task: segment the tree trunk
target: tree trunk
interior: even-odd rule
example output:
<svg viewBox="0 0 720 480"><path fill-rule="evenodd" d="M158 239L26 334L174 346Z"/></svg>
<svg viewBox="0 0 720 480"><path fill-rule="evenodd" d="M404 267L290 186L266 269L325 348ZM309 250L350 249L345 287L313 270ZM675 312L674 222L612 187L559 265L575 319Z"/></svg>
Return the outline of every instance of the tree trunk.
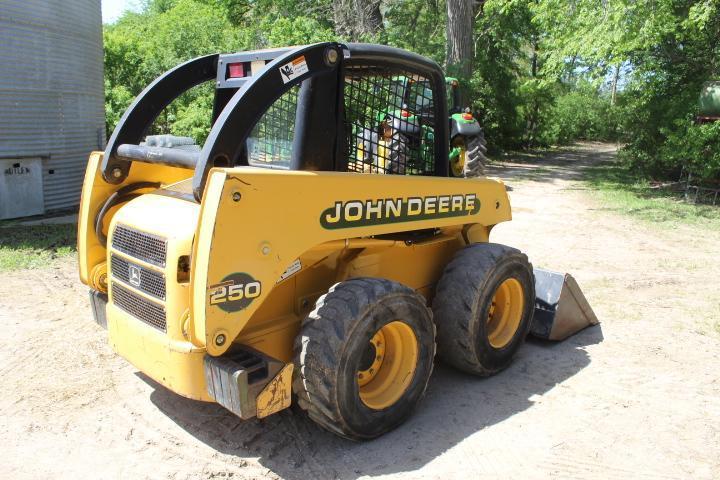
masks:
<svg viewBox="0 0 720 480"><path fill-rule="evenodd" d="M533 48L531 62L531 74L532 78L536 78L538 69L538 42L535 38L532 45Z"/></svg>
<svg viewBox="0 0 720 480"><path fill-rule="evenodd" d="M619 63L616 67L612 83L611 92L611 106L614 106L616 103L617 85L619 80L620 70L620 66Z"/></svg>
<svg viewBox="0 0 720 480"><path fill-rule="evenodd" d="M447 42L446 63L449 70L454 74L465 80L469 79L472 73L473 45L473 0L447 0L447 14L448 18L446 31L447 35Z"/></svg>
<svg viewBox="0 0 720 480"><path fill-rule="evenodd" d="M372 34L379 32L383 27L383 19L382 14L380 8L381 0L374 0L372 1L366 2L367 6L365 11L366 23L367 27Z"/></svg>
<svg viewBox="0 0 720 480"><path fill-rule="evenodd" d="M338 35L348 38L353 41L359 41L378 33L383 29L383 20L380 8L381 0L340 0L335 2L333 6L335 30Z"/></svg>
<svg viewBox="0 0 720 480"><path fill-rule="evenodd" d="M527 123L527 139L526 144L527 148L532 148L535 141L535 132L537 127L540 105L538 100L536 97L533 102L533 106ZM538 51L539 45L536 37L532 44L531 75L533 79L537 77L538 69Z"/></svg>

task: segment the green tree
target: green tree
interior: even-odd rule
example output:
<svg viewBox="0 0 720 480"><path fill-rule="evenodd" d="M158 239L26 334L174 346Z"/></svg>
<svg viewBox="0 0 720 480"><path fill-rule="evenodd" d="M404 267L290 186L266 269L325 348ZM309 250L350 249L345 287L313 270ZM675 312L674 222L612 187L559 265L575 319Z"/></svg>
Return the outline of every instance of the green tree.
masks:
<svg viewBox="0 0 720 480"><path fill-rule="evenodd" d="M578 139L619 140L626 143L622 156L645 175L672 176L685 166L715 176L714 169L699 166L714 162L714 128L701 128L693 123L700 85L706 80L720 77L720 0L672 0L640 3L635 0L402 0L278 0L147 0L142 13L127 13L116 23L105 27L106 114L109 132L135 96L159 74L183 61L204 54L310 43L327 40L364 40L398 46L435 59L453 73L464 76L468 102L485 128L491 151L571 142ZM153 131L186 134L202 141L207 133L213 88L200 86L174 102L157 121Z"/></svg>

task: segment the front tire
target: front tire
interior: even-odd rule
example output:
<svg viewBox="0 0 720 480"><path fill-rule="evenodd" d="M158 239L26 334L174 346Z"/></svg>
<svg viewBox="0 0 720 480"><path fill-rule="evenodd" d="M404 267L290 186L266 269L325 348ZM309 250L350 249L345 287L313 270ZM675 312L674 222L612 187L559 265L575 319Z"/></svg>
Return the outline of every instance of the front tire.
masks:
<svg viewBox="0 0 720 480"><path fill-rule="evenodd" d="M524 341L531 325L535 295L533 269L526 256L516 249L498 244L483 243L471 245L459 251L447 266L437 286L433 309L437 329L438 355L443 361L463 371L481 376L489 376L507 367Z"/></svg>
<svg viewBox="0 0 720 480"><path fill-rule="evenodd" d="M392 281L374 278L355 278L335 285L317 301L315 308L304 321L295 343L295 363L293 389L297 396L298 405L320 426L343 437L356 440L375 438L396 427L406 420L425 392L432 369L435 350L435 330L430 310L426 307L424 298L409 288Z"/></svg>

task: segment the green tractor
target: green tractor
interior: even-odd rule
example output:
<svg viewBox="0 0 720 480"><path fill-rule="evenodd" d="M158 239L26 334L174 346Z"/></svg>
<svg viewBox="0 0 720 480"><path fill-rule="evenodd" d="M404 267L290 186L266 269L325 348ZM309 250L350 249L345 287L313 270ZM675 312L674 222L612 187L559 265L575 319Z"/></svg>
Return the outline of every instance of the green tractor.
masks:
<svg viewBox="0 0 720 480"><path fill-rule="evenodd" d="M720 80L708 81L703 84L699 100L699 114L696 120L699 124L716 122L720 120Z"/></svg>
<svg viewBox="0 0 720 480"><path fill-rule="evenodd" d="M431 87L428 80L406 76L393 76L381 85L364 86L360 85L354 86L368 98L370 105L388 105L372 118L372 125L365 124L358 118L354 123L353 134L356 140L355 157L363 173L384 173L403 174L424 171L431 162L433 153L429 147L433 144L434 105ZM449 115L450 131L449 172L452 177L473 177L483 175L487 149L483 130L468 108L461 108L457 78L445 77L447 90L447 110ZM365 114L360 118L369 118Z"/></svg>

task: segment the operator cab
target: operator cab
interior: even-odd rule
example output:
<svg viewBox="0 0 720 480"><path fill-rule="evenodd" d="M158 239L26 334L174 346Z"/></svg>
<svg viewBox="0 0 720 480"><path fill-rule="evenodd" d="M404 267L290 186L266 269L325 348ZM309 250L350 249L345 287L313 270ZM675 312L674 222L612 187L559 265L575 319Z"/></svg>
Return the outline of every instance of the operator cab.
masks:
<svg viewBox="0 0 720 480"><path fill-rule="evenodd" d="M135 161L163 164L195 170L193 185L196 199L200 200L208 172L213 167L247 166L278 169L434 176L448 176L447 160L449 142L446 121L436 122L448 118L444 75L435 62L395 48L377 45L324 43L309 46L206 56L188 62L164 74L139 95L118 124L108 144L103 161L103 176L109 183L121 183ZM146 136L158 114L173 100L189 89L205 82L215 82L210 134L202 147L189 145L188 138Z"/></svg>

